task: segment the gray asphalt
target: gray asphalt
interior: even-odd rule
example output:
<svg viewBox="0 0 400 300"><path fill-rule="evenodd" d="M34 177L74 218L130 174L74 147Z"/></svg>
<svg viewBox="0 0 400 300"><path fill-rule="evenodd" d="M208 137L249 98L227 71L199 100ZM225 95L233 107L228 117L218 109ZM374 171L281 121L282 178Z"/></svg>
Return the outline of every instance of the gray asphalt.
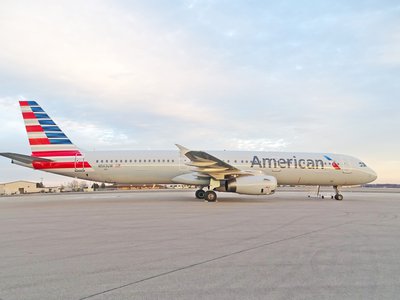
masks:
<svg viewBox="0 0 400 300"><path fill-rule="evenodd" d="M305 192L279 192L274 196L256 197L220 194L218 203L208 203L193 199L193 192L148 191L144 192L44 195L0 198L0 299L242 299L399 299L400 293L400 193L344 193L345 201L308 198Z"/></svg>

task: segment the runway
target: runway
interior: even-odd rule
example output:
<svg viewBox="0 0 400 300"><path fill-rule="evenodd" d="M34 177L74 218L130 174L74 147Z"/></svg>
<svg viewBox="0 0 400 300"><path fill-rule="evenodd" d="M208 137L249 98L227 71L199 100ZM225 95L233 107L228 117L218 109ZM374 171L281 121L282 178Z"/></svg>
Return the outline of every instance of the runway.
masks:
<svg viewBox="0 0 400 300"><path fill-rule="evenodd" d="M21 196L0 198L0 299L274 299L397 299L400 292L400 193L343 192L345 200L307 198L308 193L283 191L271 196L254 197L220 193L218 203L207 203L193 198L193 191L144 191L140 192L119 192Z"/></svg>

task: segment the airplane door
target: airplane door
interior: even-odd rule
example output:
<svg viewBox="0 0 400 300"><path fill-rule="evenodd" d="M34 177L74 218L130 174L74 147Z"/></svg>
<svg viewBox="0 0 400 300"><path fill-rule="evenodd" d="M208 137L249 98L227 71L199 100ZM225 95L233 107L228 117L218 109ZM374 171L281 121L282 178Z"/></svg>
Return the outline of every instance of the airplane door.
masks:
<svg viewBox="0 0 400 300"><path fill-rule="evenodd" d="M75 162L74 164L75 168L75 172L85 172L85 160L84 156L81 156L75 155Z"/></svg>

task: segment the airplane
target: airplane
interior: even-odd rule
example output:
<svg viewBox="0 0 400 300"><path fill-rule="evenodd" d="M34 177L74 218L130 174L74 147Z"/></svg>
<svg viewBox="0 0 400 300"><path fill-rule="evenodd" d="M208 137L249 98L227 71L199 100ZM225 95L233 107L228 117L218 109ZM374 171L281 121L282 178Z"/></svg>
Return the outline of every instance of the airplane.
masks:
<svg viewBox="0 0 400 300"><path fill-rule="evenodd" d="M195 197L211 202L217 201L217 192L229 192L247 195L269 195L274 193L279 185L302 185L333 186L336 200L342 200L343 196L339 191L339 187L369 183L377 179L377 174L362 161L352 156L330 153L275 152L255 151L203 151L191 150L178 144L176 151L165 150L161 151L83 151L76 146L37 102L19 101L32 153L28 155L8 152L0 154L9 159L14 164L33 169L91 181L118 184L185 184L197 186Z"/></svg>

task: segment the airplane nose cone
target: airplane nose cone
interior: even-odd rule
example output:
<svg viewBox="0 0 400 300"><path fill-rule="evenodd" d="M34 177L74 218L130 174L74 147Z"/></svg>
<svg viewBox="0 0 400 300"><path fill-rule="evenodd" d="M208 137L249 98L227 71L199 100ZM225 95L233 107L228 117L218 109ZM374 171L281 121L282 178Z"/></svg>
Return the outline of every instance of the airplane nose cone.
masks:
<svg viewBox="0 0 400 300"><path fill-rule="evenodd" d="M376 172L371 169L368 170L368 174L369 176L371 181L369 182L371 182L377 179L377 175Z"/></svg>

